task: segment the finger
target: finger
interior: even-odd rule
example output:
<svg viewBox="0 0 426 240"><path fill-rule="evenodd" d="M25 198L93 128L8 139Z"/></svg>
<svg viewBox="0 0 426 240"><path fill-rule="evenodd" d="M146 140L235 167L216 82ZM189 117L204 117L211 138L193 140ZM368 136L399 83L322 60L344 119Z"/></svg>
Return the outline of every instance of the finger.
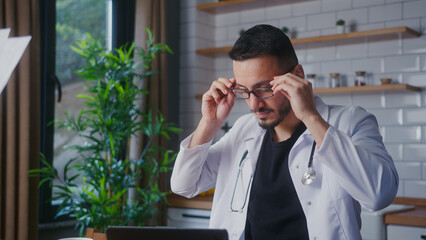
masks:
<svg viewBox="0 0 426 240"><path fill-rule="evenodd" d="M289 76L279 77L278 77L272 81L273 83L272 89L275 90L277 86L282 85L280 84L285 84L295 88L295 89L300 91L300 90L304 91L304 89L311 89L311 83L308 81L304 79L300 78L295 75L287 75Z"/></svg>
<svg viewBox="0 0 426 240"><path fill-rule="evenodd" d="M286 90L287 89L290 87L294 87L292 83L288 81L288 78L284 77L286 78L281 78L274 80L274 82L272 86L272 90L275 92L279 86L286 86Z"/></svg>
<svg viewBox="0 0 426 240"><path fill-rule="evenodd" d="M285 82L294 86L300 86L305 85L308 81L293 74L285 74L287 75L276 77L275 76L273 81L270 81L274 84L281 82Z"/></svg>
<svg viewBox="0 0 426 240"><path fill-rule="evenodd" d="M216 90L212 90L212 95L215 100L215 101L218 105L220 102L227 94L226 94L221 91Z"/></svg>
<svg viewBox="0 0 426 240"><path fill-rule="evenodd" d="M222 85L224 84L218 83L215 81L212 85L209 91L210 91L210 95L214 98L216 103L218 104L222 98L228 94L228 92L227 88Z"/></svg>
<svg viewBox="0 0 426 240"><path fill-rule="evenodd" d="M227 79L225 78L219 78L215 84L216 87L220 88L222 92L226 95L230 92L233 93L230 90L236 86L236 79L234 78ZM224 85L221 85L222 84Z"/></svg>
<svg viewBox="0 0 426 240"><path fill-rule="evenodd" d="M228 94L226 98L227 104L231 105L232 106L233 106L235 98L235 95L231 94Z"/></svg>
<svg viewBox="0 0 426 240"><path fill-rule="evenodd" d="M275 95L279 92L281 93L290 100L291 96L291 95L288 91L290 90L288 85L280 84L282 85L277 86L273 92L274 96Z"/></svg>
<svg viewBox="0 0 426 240"><path fill-rule="evenodd" d="M235 78L229 78L231 79L225 78L218 78L218 80L216 81L223 83L228 89L232 87L234 84L236 80Z"/></svg>

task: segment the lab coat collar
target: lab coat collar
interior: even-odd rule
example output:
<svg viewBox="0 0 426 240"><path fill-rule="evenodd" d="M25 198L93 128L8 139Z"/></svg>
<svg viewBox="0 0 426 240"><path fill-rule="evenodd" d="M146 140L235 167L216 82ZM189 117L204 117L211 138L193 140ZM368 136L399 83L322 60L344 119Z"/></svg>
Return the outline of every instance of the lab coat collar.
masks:
<svg viewBox="0 0 426 240"><path fill-rule="evenodd" d="M256 166L262 143L264 134L266 133L266 130L259 126L257 118L252 114L252 115L249 121L252 121L251 124L248 124L249 128L248 131L249 131L247 136L243 141L247 150L248 150L248 154L250 161L252 169L252 174L254 174L254 170Z"/></svg>
<svg viewBox="0 0 426 240"><path fill-rule="evenodd" d="M246 149L249 149L248 153L252 168L253 174L257 163L258 157L260 152L264 134L267 131L258 125L258 121L253 114L249 121L253 121L252 124L247 125L253 127L247 131L249 131L247 136L244 140L245 145ZM328 107L318 96L314 95L314 102L316 106L317 110L323 119L328 122L329 114ZM307 128L302 134L301 138L299 138L296 144L306 137L311 134Z"/></svg>

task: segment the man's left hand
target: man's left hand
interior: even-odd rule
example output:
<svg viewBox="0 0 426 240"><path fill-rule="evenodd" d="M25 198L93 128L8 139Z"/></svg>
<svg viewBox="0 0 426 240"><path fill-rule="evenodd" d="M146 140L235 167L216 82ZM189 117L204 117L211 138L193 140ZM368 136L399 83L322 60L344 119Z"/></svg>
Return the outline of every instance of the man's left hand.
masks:
<svg viewBox="0 0 426 240"><path fill-rule="evenodd" d="M303 121L313 115L317 115L318 113L315 106L314 101L313 95L312 84L308 81L296 75L291 73L287 73L287 74L279 76L274 77L274 80L269 83L272 85L272 90L274 91L274 95L280 92L286 96L289 100L296 117L302 121Z"/></svg>

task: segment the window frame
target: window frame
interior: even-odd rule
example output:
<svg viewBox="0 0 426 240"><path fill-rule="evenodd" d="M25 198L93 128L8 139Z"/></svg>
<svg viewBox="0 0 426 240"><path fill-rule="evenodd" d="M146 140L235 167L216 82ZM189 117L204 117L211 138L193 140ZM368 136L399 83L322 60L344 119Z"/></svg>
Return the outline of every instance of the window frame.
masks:
<svg viewBox="0 0 426 240"><path fill-rule="evenodd" d="M58 89L60 95L60 84L55 75L56 53L55 49L56 43L56 0L41 0L39 9L41 30L40 52L41 70L40 68L41 82L41 127L40 125L41 132L40 145L41 153L51 165L53 161L54 143L54 138L55 128L53 124L49 124L55 119L55 90ZM127 42L134 42L134 37L135 7L136 3L135 0L112 0L112 49ZM55 217L58 207L52 203L52 188L48 184L44 184L40 187L39 196L39 223L46 223L64 220L70 220L71 216L65 216L58 218ZM44 166L40 160L40 167Z"/></svg>

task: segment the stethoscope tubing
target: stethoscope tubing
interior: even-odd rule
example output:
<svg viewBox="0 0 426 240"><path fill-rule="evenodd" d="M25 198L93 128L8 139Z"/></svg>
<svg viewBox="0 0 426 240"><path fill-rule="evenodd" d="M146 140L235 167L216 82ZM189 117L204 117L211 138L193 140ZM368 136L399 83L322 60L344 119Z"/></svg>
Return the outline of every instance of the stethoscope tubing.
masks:
<svg viewBox="0 0 426 240"><path fill-rule="evenodd" d="M310 155L308 164L308 168L311 168L312 167L313 157L315 150L316 143L314 140L312 147Z"/></svg>

